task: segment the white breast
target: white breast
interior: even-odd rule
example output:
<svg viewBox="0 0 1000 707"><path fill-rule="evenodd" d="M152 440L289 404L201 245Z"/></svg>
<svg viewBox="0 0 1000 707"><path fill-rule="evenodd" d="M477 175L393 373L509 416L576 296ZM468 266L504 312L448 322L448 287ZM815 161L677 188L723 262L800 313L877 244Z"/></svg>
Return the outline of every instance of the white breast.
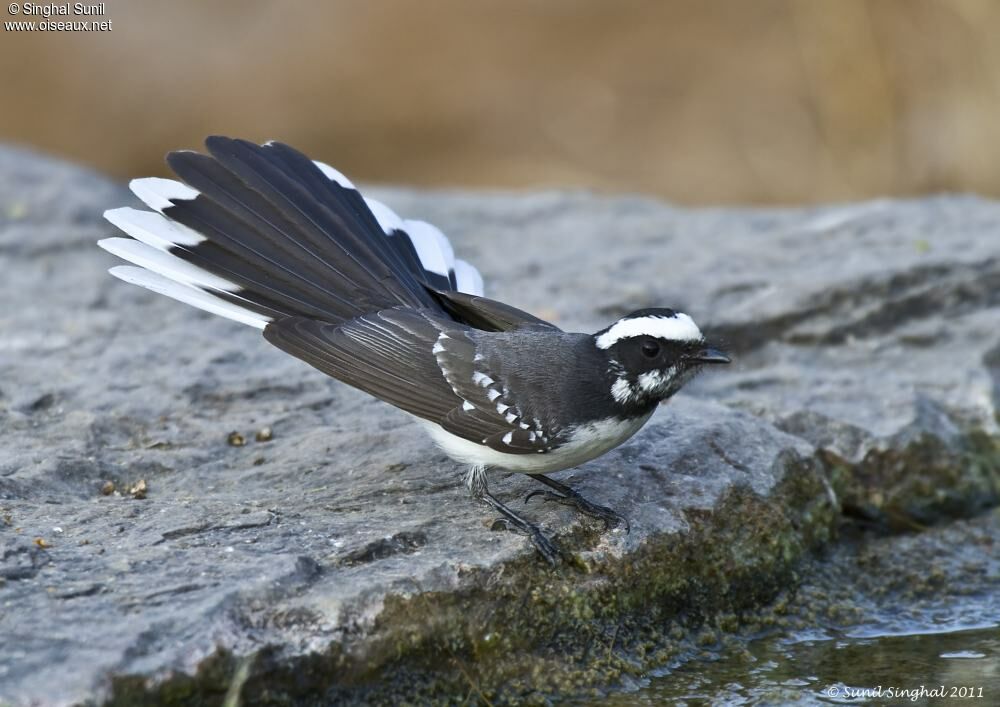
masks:
<svg viewBox="0 0 1000 707"><path fill-rule="evenodd" d="M512 454L504 453L449 433L438 425L422 419L418 420L435 442L448 456L460 462L527 473L546 473L574 467L600 456L623 443L636 433L648 420L652 412L647 415L627 420L612 419L579 425L571 430L568 441L555 450L542 454Z"/></svg>

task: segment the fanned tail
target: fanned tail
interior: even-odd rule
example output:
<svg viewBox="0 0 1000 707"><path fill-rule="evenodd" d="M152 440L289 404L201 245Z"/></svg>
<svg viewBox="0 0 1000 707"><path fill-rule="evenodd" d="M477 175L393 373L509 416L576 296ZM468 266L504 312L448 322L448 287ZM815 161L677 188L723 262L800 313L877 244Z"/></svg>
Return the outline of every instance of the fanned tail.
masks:
<svg viewBox="0 0 1000 707"><path fill-rule="evenodd" d="M349 180L328 165L313 161L284 144L271 142L261 146L241 140L212 136L206 140L208 155L190 151L171 152L166 160L183 182L154 178L132 180L130 188L152 211L122 208L107 211L104 217L131 237L100 240L99 246L133 264L110 269L116 277L213 313L262 329L271 321L298 315L338 324L368 312L399 306L440 309L430 289L482 295L482 278L473 266L455 258L449 241L436 227L422 221L404 220L381 202L364 198Z"/></svg>

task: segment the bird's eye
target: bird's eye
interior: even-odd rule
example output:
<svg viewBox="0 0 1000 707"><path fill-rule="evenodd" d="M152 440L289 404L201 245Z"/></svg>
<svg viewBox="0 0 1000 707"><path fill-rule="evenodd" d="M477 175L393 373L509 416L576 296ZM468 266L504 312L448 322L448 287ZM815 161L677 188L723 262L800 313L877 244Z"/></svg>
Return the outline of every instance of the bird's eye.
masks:
<svg viewBox="0 0 1000 707"><path fill-rule="evenodd" d="M644 357L651 359L657 357L661 350L660 344L652 340L645 340L641 345L641 351Z"/></svg>

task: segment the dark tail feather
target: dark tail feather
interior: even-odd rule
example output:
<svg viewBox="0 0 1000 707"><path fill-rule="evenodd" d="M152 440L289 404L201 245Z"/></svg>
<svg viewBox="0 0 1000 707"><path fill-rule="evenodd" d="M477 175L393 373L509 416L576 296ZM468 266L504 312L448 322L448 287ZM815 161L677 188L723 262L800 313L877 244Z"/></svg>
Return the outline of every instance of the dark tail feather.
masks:
<svg viewBox="0 0 1000 707"><path fill-rule="evenodd" d="M277 142L260 146L244 141L212 136L206 142L210 156L187 151L168 154L168 163L187 184L161 179L133 180L131 189L157 213L124 208L106 212L107 219L133 237L105 239L101 247L141 267L112 268L116 276L207 310L257 327L286 316L304 316L336 323L375 310L403 305L418 308L440 307L427 288L481 293L482 281L474 267L454 259L449 242L436 228L421 222L403 220L378 201L366 200L341 173Z"/></svg>

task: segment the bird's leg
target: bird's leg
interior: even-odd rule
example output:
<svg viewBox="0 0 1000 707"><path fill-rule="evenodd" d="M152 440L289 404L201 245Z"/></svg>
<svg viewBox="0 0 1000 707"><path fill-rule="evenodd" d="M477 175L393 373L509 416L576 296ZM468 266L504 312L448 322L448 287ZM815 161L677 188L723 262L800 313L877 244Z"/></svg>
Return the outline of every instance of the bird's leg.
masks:
<svg viewBox="0 0 1000 707"><path fill-rule="evenodd" d="M604 521L606 530L623 524L626 533L630 533L630 525L627 519L610 508L592 503L571 488L542 474L528 474L528 476L548 486L555 491L537 490L530 493L525 497L525 504L534 496L539 495L546 499L574 507L585 515Z"/></svg>
<svg viewBox="0 0 1000 707"><path fill-rule="evenodd" d="M472 466L464 479L474 498L483 501L500 513L506 526L526 534L531 540L541 555L553 566L558 565L560 557L558 547L541 530L538 526L522 517L496 498L489 492L485 469L482 465Z"/></svg>

